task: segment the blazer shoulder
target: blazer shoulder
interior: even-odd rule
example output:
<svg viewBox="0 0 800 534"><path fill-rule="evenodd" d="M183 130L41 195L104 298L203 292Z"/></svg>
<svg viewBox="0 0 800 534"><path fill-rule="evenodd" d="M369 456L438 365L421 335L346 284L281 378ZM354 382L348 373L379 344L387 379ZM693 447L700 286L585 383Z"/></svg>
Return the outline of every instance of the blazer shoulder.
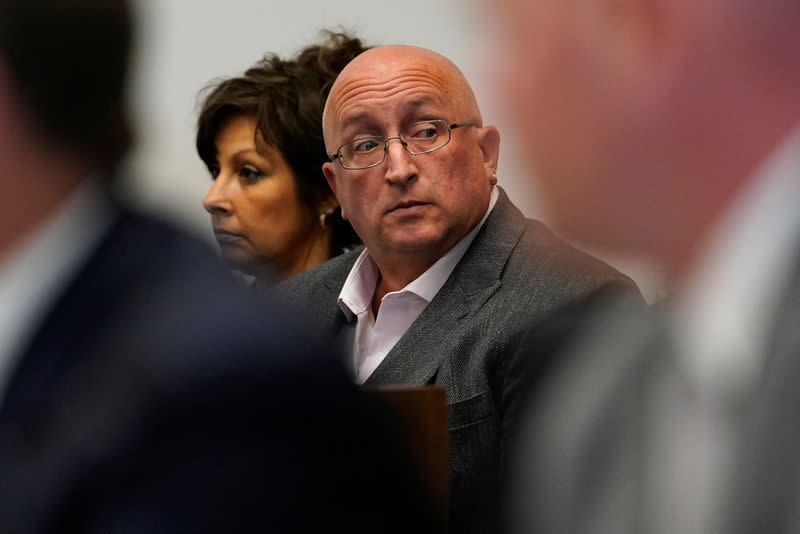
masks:
<svg viewBox="0 0 800 534"><path fill-rule="evenodd" d="M536 275L565 291L577 294L593 293L598 290L624 294L633 294L641 298L639 290L634 281L624 274L604 261L566 242L542 222L532 219L527 219L525 229L521 238L515 260L522 261L533 268Z"/></svg>

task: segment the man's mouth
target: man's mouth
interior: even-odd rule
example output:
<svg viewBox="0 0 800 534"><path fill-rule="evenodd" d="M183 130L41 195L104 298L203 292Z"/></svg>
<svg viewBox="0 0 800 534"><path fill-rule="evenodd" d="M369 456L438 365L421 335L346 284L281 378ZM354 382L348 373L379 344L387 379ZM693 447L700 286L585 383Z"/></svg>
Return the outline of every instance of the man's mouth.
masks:
<svg viewBox="0 0 800 534"><path fill-rule="evenodd" d="M422 208L429 205L429 203L421 201L415 200L405 200L397 203L388 211L391 212L412 212Z"/></svg>

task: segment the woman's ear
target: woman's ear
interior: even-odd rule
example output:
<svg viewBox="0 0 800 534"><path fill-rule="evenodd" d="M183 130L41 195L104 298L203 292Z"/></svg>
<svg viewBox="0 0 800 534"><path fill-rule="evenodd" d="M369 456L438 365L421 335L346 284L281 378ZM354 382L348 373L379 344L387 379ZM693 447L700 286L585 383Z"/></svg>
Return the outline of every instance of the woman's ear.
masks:
<svg viewBox="0 0 800 534"><path fill-rule="evenodd" d="M320 201L318 208L319 214L331 215L339 206L338 200L336 199L335 195L331 194L325 198Z"/></svg>

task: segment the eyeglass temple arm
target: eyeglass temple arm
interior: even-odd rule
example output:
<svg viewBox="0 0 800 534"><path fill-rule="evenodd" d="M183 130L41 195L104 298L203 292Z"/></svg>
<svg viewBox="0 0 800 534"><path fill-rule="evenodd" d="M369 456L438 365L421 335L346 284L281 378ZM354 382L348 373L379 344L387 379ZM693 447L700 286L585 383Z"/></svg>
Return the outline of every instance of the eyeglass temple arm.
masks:
<svg viewBox="0 0 800 534"><path fill-rule="evenodd" d="M478 127L477 123L473 122L465 122L461 123L456 123L448 124L448 129L451 129L449 130L460 128L467 127L471 126Z"/></svg>

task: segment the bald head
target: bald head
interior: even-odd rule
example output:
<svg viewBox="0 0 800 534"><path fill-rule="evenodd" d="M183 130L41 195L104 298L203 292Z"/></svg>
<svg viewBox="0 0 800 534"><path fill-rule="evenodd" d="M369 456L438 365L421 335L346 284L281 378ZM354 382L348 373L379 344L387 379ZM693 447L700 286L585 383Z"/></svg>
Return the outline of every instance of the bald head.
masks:
<svg viewBox="0 0 800 534"><path fill-rule="evenodd" d="M341 206L341 212L362 239L379 269L386 289L396 290L411 282L440 258L471 230L486 213L496 176L500 137L496 127L484 125L473 93L460 70L449 60L429 50L410 46L384 46L367 51L356 57L341 73L333 85L325 107L323 127L328 154L336 154L322 169Z"/></svg>
<svg viewBox="0 0 800 534"><path fill-rule="evenodd" d="M442 55L427 49L405 45L390 45L371 49L361 54L345 67L336 80L327 100L323 117L323 131L328 145L341 125L342 113L363 95L384 93L391 94L394 88L407 85L411 87L410 96L414 96L413 85L418 84L436 94L440 100L448 102L458 117L448 117L448 120L469 121L482 125L482 120L477 102L473 92L460 69L451 61ZM328 146L329 152L337 147Z"/></svg>

